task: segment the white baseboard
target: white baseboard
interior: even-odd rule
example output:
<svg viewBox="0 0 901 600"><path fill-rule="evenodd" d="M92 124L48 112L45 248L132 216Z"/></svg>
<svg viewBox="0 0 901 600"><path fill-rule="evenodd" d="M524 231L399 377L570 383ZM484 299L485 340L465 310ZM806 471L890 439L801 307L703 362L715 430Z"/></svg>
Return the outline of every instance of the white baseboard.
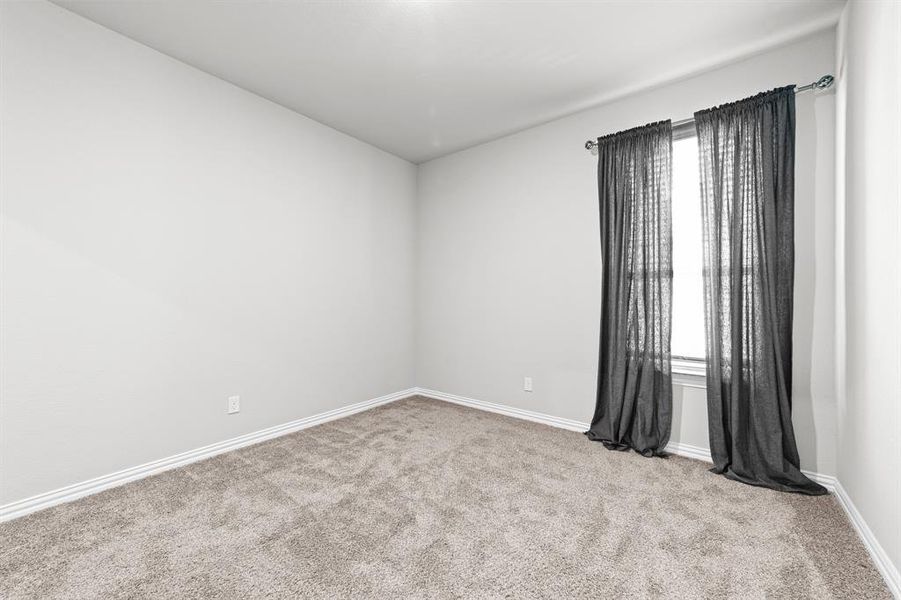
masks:
<svg viewBox="0 0 901 600"><path fill-rule="evenodd" d="M0 506L0 522L11 520L46 508L81 498L101 491L240 448L321 424L367 410L397 400L415 395L415 390L410 389L375 398L254 432L106 475L88 480Z"/></svg>
<svg viewBox="0 0 901 600"><path fill-rule="evenodd" d="M415 388L417 395L478 409L547 425L572 431L584 432L589 428L590 424L582 422L504 405L474 399L423 388Z"/></svg>
<svg viewBox="0 0 901 600"><path fill-rule="evenodd" d="M859 512L848 494L839 481L835 481L834 494L838 500L858 534L890 591L896 599L901 599L901 575L897 566L893 564L888 555L872 532L862 516Z"/></svg>
<svg viewBox="0 0 901 600"><path fill-rule="evenodd" d="M706 448L690 444L671 441L665 446L664 450L669 453L709 463L712 463L710 450Z"/></svg>
<svg viewBox="0 0 901 600"><path fill-rule="evenodd" d="M831 493L835 493L838 482L836 477L802 469L802 473L810 479L826 488Z"/></svg>
<svg viewBox="0 0 901 600"><path fill-rule="evenodd" d="M509 416L523 419L567 430L583 432L590 428L590 423L573 420L554 416L543 413L525 410L506 405L488 402L424 388L415 388L416 393L423 396ZM712 458L709 449L689 444L677 442L670 442L665 448L666 452L676 455L712 463ZM831 491L835 490L835 477L807 471L802 471L809 477Z"/></svg>
<svg viewBox="0 0 901 600"><path fill-rule="evenodd" d="M693 445L676 442L670 442L665 448L666 451L676 455L691 458L712 464L712 457L709 449ZM802 471L807 477L821 485L831 492L835 492L837 481L834 476L827 475L802 469Z"/></svg>

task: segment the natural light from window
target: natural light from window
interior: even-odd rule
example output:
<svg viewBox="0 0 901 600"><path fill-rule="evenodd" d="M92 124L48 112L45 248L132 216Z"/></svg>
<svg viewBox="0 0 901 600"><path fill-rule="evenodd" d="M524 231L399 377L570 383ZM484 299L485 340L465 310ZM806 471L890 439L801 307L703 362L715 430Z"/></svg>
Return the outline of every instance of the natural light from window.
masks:
<svg viewBox="0 0 901 600"><path fill-rule="evenodd" d="M673 241L673 290L671 354L675 358L704 359L705 353L702 254L703 242L699 182L699 170L697 138L693 136L673 141L672 237Z"/></svg>

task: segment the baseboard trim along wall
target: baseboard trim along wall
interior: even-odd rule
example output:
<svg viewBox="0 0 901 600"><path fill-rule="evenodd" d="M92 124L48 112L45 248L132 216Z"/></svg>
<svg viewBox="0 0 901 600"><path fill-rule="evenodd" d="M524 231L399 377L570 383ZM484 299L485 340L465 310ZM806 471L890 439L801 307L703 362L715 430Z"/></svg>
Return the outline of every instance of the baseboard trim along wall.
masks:
<svg viewBox="0 0 901 600"><path fill-rule="evenodd" d="M712 464L712 457L709 449L689 444L671 441L665 448L666 451L676 455L707 462ZM835 492L837 483L836 477L802 469L803 473L812 480L827 488L831 492Z"/></svg>
<svg viewBox="0 0 901 600"><path fill-rule="evenodd" d="M465 397L424 388L416 388L417 395L423 396L513 417L527 420L572 431L584 432L590 427L590 423L557 417L543 413L525 410L509 406ZM709 449L689 444L671 441L665 448L666 452L676 455L712 463ZM813 480L821 484L831 492L835 490L836 484L835 477L805 470L804 473Z"/></svg>
<svg viewBox="0 0 901 600"><path fill-rule="evenodd" d="M901 572L892 562L887 553L876 538L852 501L849 495L840 482L836 481L834 494L847 515L869 553L877 569L882 576L894 598L901 598Z"/></svg>
<svg viewBox="0 0 901 600"><path fill-rule="evenodd" d="M516 408L506 405L488 402L423 388L415 388L417 395L504 415L572 431L583 432L589 428L589 423L554 416L543 413Z"/></svg>
<svg viewBox="0 0 901 600"><path fill-rule="evenodd" d="M424 388L411 388L406 390L368 400L261 430L79 483L0 506L0 522L11 520L25 515L188 464L357 413L398 400L417 395L551 426L571 431L582 432L588 429L589 423L465 397ZM869 528L845 490L835 477L804 471L811 478L833 492L861 539L894 596L901 599L901 578L899 572ZM665 449L672 454L707 462L711 462L709 449L672 441Z"/></svg>
<svg viewBox="0 0 901 600"><path fill-rule="evenodd" d="M88 480L0 506L0 522L7 521L60 504L68 502L140 479L224 453L351 415L416 394L413 388L375 398L271 427L161 459Z"/></svg>

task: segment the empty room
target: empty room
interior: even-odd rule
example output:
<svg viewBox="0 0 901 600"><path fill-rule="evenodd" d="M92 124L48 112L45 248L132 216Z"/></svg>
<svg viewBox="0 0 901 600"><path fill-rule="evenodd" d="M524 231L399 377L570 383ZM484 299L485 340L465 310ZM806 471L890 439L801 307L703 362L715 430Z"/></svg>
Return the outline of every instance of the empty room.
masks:
<svg viewBox="0 0 901 600"><path fill-rule="evenodd" d="M4 600L362 598L901 599L901 0L392 1L224 0L0 0L0 597Z"/></svg>

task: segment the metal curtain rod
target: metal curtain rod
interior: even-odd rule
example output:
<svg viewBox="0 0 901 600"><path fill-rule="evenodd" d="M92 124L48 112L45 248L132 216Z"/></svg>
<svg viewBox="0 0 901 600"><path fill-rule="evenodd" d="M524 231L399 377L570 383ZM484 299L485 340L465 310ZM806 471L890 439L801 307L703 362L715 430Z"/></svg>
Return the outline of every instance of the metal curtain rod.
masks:
<svg viewBox="0 0 901 600"><path fill-rule="evenodd" d="M795 86L794 92L797 93L811 90L824 89L828 88L834 83L834 77L831 75L824 75L814 82L803 86ZM694 118L689 118L671 123L673 128L685 126L694 123ZM591 140L585 141L585 148L594 154L598 145L597 141Z"/></svg>

